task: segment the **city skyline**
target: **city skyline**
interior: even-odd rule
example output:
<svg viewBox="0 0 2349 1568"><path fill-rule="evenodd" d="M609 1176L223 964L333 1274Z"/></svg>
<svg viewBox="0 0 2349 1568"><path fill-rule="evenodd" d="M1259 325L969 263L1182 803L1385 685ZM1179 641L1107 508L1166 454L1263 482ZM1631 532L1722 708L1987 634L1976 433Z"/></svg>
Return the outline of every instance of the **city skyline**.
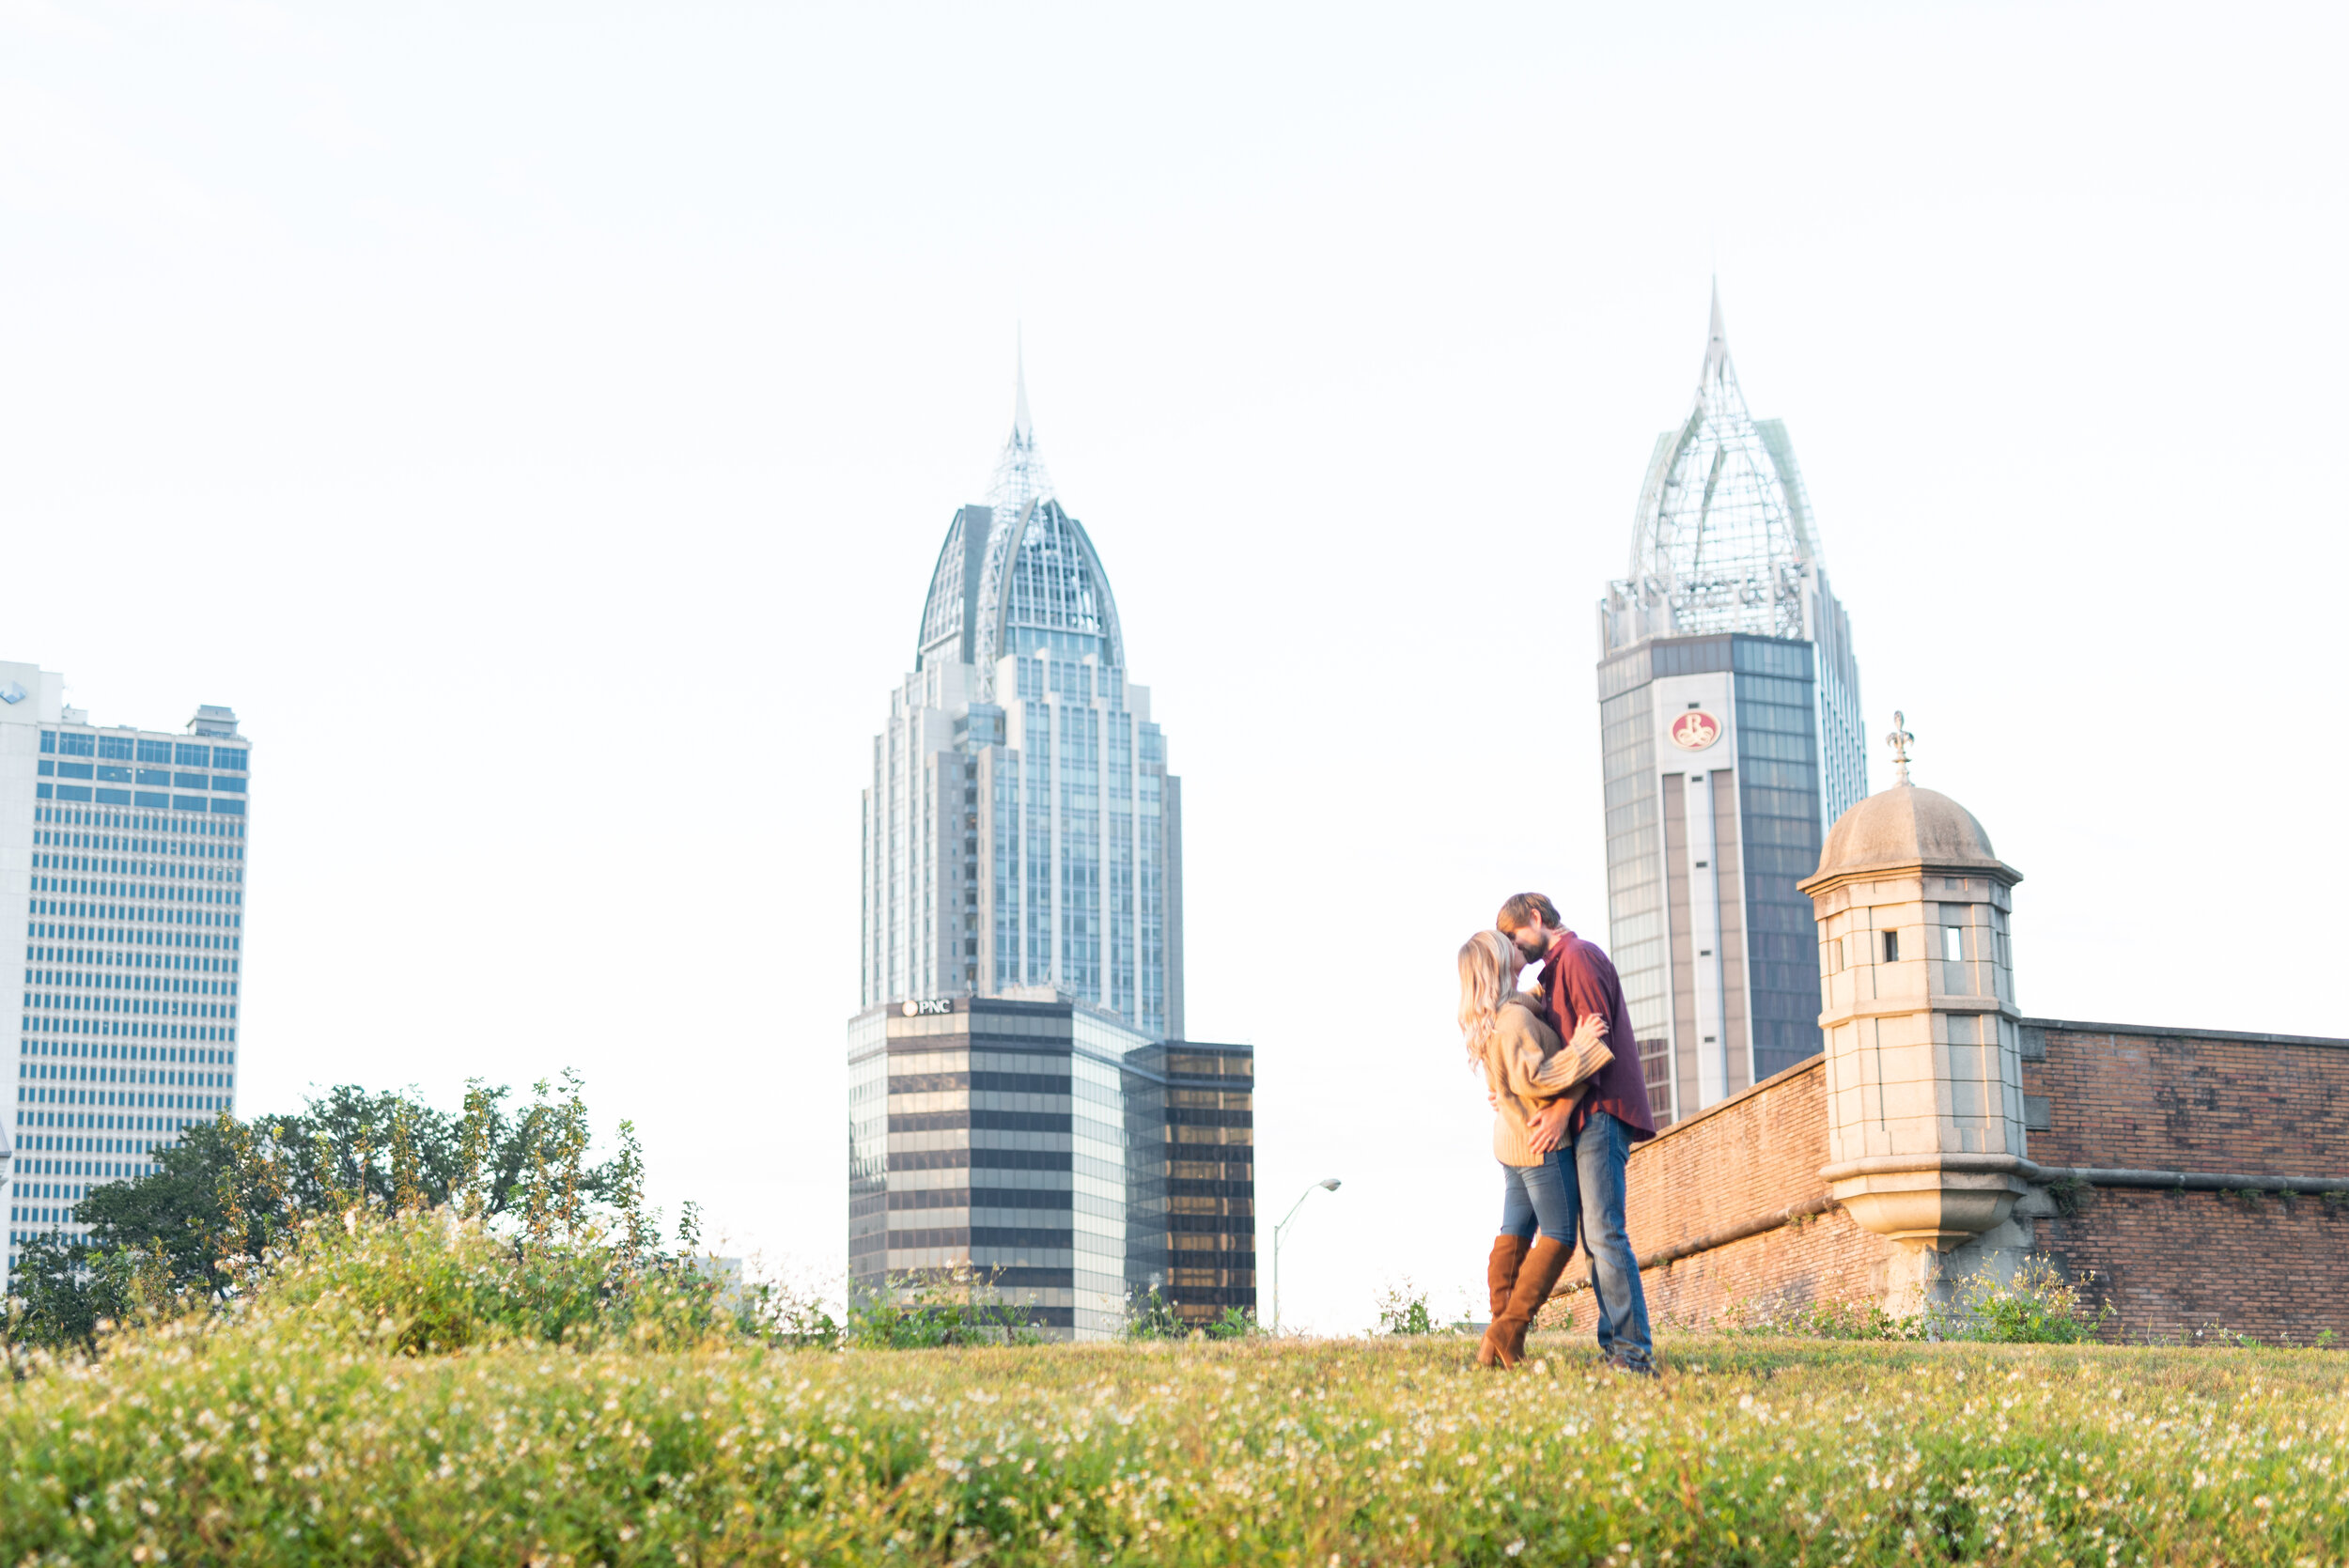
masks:
<svg viewBox="0 0 2349 1568"><path fill-rule="evenodd" d="M520 1088L578 1068L599 1132L634 1121L659 1207L696 1201L723 1250L838 1275L847 1174L841 1025L860 996L858 797L955 502L983 499L1022 322L1051 476L1107 558L1134 662L1190 789L1184 800L1185 1034L1261 1043L1259 1179L1277 1210L1329 1175L1283 1247L1283 1314L1298 1326L1359 1328L1392 1275L1438 1287L1480 1266L1448 1238L1487 1198L1487 1110L1458 1062L1450 955L1510 892L1548 891L1583 934L1609 940L1593 600L1627 571L1625 527L1656 432L1686 411L1716 271L1751 408L1787 419L1863 657L1869 749L1906 711L1919 784L1966 801L2029 877L2014 933L2031 1015L2121 1021L2156 992L2163 1022L2330 1035L2340 846L2247 807L2242 759L2276 747L2322 777L2344 750L2291 675L2335 660L2324 615L2263 615L2263 682L2201 638L2237 534L2321 583L2349 571L2328 459L2344 411L2328 265L2349 225L2332 13L2265 8L2225 23L2158 8L2123 30L2092 8L1501 10L1437 30L1329 9L1206 12L1173 31L1134 15L779 10L577 18L527 1L487 28L427 10L9 11L0 58L15 134L0 139L0 279L14 308L0 396L9 656L68 673L67 704L165 728L225 694L267 744L237 1072L241 1107L287 1110L340 1081L458 1106L472 1076ZM2184 971L2126 911L2170 895L2178 862L2220 868L2258 928L2208 917L2217 961ZM971 108L971 82L1050 84Z"/></svg>

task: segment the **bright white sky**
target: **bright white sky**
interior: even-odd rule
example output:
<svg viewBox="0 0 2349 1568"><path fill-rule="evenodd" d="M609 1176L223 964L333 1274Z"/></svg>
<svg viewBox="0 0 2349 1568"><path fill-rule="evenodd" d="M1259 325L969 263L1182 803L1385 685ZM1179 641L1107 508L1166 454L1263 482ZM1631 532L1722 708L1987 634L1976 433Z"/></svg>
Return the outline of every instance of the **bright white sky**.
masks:
<svg viewBox="0 0 2349 1568"><path fill-rule="evenodd" d="M1966 6L1380 8L41 5L0 8L0 652L62 671L97 722L177 727L199 701L235 705L257 746L244 1108L291 1107L310 1084L412 1085L450 1105L470 1073L520 1084L578 1066L599 1121L636 1120L664 1203L699 1197L733 1250L835 1275L845 1260L843 1022L856 1004L857 794L953 508L979 496L1009 419L1017 322L1049 466L1102 551L1186 791L1190 1032L1257 1045L1263 1223L1327 1173L1283 1259L1291 1322L1359 1329L1383 1282L1408 1274L1451 1310L1476 1281L1497 1206L1484 1104L1456 1045L1453 950L1512 890L1539 887L1604 940L1593 601L1623 567L1643 460L1694 388L1713 268L1752 409L1788 421L1857 640L1871 735L1908 713L1919 780L1967 803L2018 868L2017 982L2028 1012L2104 1020L2349 1034L2341 997L2342 718L2345 121L2338 7Z"/></svg>

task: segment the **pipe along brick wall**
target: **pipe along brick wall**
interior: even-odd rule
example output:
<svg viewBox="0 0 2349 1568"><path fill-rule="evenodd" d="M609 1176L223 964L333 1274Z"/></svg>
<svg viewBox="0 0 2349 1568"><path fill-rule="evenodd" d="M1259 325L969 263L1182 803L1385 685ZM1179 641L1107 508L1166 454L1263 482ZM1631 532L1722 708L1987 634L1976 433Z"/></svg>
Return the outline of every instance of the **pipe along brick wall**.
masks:
<svg viewBox="0 0 2349 1568"><path fill-rule="evenodd" d="M2113 1310L2112 1338L2189 1340L2213 1326L2274 1343L2310 1343L2326 1328L2349 1341L2349 1040L2024 1019L2021 1030L2030 1188L1999 1230L1939 1257L1941 1278L2010 1270L2024 1252L2044 1253ZM1672 1126L1631 1153L1627 1221L1656 1325L1691 1328L1832 1303L1912 1310L1916 1297L1903 1295L1902 1244L1863 1228L1829 1196L1826 1060L1791 1068ZM1577 1258L1544 1321L1588 1331L1594 1322L1585 1259Z"/></svg>

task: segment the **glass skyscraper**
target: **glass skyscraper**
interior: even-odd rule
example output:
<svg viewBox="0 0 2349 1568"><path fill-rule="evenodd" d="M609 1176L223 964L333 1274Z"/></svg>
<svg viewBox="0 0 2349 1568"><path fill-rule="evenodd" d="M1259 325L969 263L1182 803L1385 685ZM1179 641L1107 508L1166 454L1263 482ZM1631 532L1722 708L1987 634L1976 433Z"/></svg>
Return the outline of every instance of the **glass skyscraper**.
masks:
<svg viewBox="0 0 2349 1568"><path fill-rule="evenodd" d="M1858 675L1846 613L1831 592L1807 496L1783 424L1750 418L1731 365L1717 288L1703 371L1689 415L1657 439L1635 515L1630 576L1611 583L1601 606L1598 679L1604 767L1610 951L1623 980L1652 1105L1661 1123L1685 1117L1821 1050L1813 910L1795 885L1815 869L1827 827L1867 793Z"/></svg>
<svg viewBox="0 0 2349 1568"><path fill-rule="evenodd" d="M189 1124L235 1108L252 752L231 709L203 706L182 733L92 726L84 711L62 705L63 677L32 665L0 662L0 929L24 930L16 1104L9 1133L8 1260L37 1233L79 1234L70 1215L93 1186L150 1172L153 1152Z"/></svg>
<svg viewBox="0 0 2349 1568"><path fill-rule="evenodd" d="M862 1011L850 1022L850 1287L865 1297L908 1281L972 1271L1050 1334L1090 1339L1116 1332L1130 1295L1156 1288L1193 1320L1254 1306L1252 1050L1183 1042L1181 795L1144 688L1128 682L1121 626L1108 579L1086 530L1058 501L1035 443L1023 380L987 503L957 511L935 567L920 623L913 671L894 690L863 800Z"/></svg>
<svg viewBox="0 0 2349 1568"><path fill-rule="evenodd" d="M913 996L997 996L1039 986L1110 1011L1153 1039L1182 1033L1180 789L1144 688L1129 683L1116 606L1099 559L1083 527L1060 505L1035 444L1021 381L1013 431L999 460L988 505L963 506L951 521L923 611L914 670L892 695L888 728L875 739L871 783L864 795L863 1000L866 1005Z"/></svg>

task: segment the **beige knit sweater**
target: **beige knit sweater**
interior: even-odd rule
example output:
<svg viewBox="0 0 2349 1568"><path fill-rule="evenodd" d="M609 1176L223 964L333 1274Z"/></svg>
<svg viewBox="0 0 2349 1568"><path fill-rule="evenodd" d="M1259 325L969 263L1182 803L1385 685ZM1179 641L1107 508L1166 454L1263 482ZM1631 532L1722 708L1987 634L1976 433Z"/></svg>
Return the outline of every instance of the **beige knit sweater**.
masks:
<svg viewBox="0 0 2349 1568"><path fill-rule="evenodd" d="M1482 1045L1483 1067L1497 1106L1492 1142L1497 1159L1515 1167L1531 1167L1543 1161L1530 1147L1530 1119L1559 1097L1580 1093L1591 1077L1613 1059L1604 1040L1604 1024L1595 1019L1579 1028L1575 1038L1563 1044L1548 1023L1535 996L1520 991L1504 1001Z"/></svg>

